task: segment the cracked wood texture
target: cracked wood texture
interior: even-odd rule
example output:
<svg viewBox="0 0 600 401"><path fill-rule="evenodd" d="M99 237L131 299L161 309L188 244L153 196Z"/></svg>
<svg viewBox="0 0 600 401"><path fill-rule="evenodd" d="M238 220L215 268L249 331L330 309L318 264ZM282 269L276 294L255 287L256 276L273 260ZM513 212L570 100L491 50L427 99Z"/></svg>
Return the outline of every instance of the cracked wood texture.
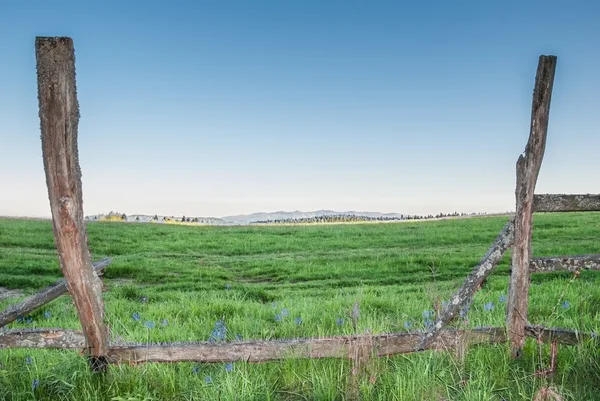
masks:
<svg viewBox="0 0 600 401"><path fill-rule="evenodd" d="M101 370L108 350L107 331L104 321L101 281L93 268L87 242L87 237L83 215L81 175L78 157L77 134L79 118L79 107L76 94L74 46L72 39L67 37L37 37L35 43L37 70L39 112L44 166L52 216L54 237L59 256L61 270L67 282L69 291L74 301L86 341L88 351L91 356L90 361L94 370Z"/></svg>
<svg viewBox="0 0 600 401"><path fill-rule="evenodd" d="M343 336L286 340L254 341L219 343L198 342L194 343L155 343L111 344L107 362L117 364L127 363L131 364L151 362L161 362L166 363L190 361L204 363L217 363L242 361L257 363L292 358L353 358L353 350L360 347L368 348L375 357L424 351L420 347L425 333L421 332L396 333L375 335ZM34 348L79 349L85 347L85 337L79 332L70 330L52 329L27 329L19 330L0 331L0 348ZM504 327L483 327L469 330L443 329L426 350L450 350L459 349L471 345L504 343L507 339ZM538 326L526 326L525 335L546 342L556 341L568 345L578 344L583 341L597 338L595 334L576 331Z"/></svg>
<svg viewBox="0 0 600 401"><path fill-rule="evenodd" d="M535 273L561 271L565 271L574 272L582 270L600 270L600 254L593 254L589 255L567 256L540 258L535 258L531 260L529 269L531 273Z"/></svg>
<svg viewBox="0 0 600 401"><path fill-rule="evenodd" d="M68 292L67 283L65 279L60 279L52 285L35 294L28 297L16 304L9 306L7 309L0 313L0 328L16 320L19 316L23 316L40 307L46 304ZM111 263L111 259L107 258L93 264L94 269L98 275L102 275L104 268Z"/></svg>
<svg viewBox="0 0 600 401"><path fill-rule="evenodd" d="M510 339L512 357L520 357L526 336L525 329L528 322L528 311L529 267L532 253L531 246L533 219L533 204L535 187L544 154L547 134L551 97L557 60L556 56L540 56L537 71L532 106L531 123L529 139L524 152L518 159L516 167L516 204L514 244L512 254L512 271L509 283L509 292L507 306L507 328Z"/></svg>
<svg viewBox="0 0 600 401"><path fill-rule="evenodd" d="M475 292L480 288L482 284L495 268L509 247L513 244L514 234L514 222L512 218L504 227L487 252L465 280L462 285L452 296L445 309L441 312L436 321L432 330L426 334L422 347L426 348L429 342L433 341L439 332L449 323L454 319L461 309L469 305Z"/></svg>
<svg viewBox="0 0 600 401"><path fill-rule="evenodd" d="M534 195L534 211L539 212L564 212L587 211L600 211L600 195L592 194L575 194L571 195L561 194L542 194L538 195Z"/></svg>

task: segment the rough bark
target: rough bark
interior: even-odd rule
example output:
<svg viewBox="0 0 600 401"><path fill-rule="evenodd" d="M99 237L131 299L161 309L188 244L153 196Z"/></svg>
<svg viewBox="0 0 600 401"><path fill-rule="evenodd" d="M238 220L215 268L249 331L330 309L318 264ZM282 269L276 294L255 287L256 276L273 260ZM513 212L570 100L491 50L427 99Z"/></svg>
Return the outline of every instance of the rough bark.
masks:
<svg viewBox="0 0 600 401"><path fill-rule="evenodd" d="M76 94L75 65L73 42L69 37L37 37L35 43L37 66L38 96L44 166L52 215L54 236L59 255L61 270L68 284L69 291L74 301L86 340L88 350L94 360L102 360L107 352L107 330L103 321L104 315L100 280L93 269L87 243L87 237L83 215L81 173L78 158L77 133L79 117L79 108Z"/></svg>
<svg viewBox="0 0 600 401"><path fill-rule="evenodd" d="M587 211L600 211L600 195L592 194L576 194L572 195L558 194L542 194L538 195L534 195L534 211L539 212L564 212Z"/></svg>
<svg viewBox="0 0 600 401"><path fill-rule="evenodd" d="M342 337L316 338L274 341L262 341L216 344L212 343L124 345L111 347L109 362L116 363L168 362L191 361L210 363L244 361L257 363L288 358L347 358L354 359L354 350L368 346L373 355L381 356L417 352L423 337L423 332L374 335L363 335ZM483 328L474 330L445 330L429 345L428 349L442 350L451 349L458 344L500 343L506 340L504 328Z"/></svg>
<svg viewBox="0 0 600 401"><path fill-rule="evenodd" d="M60 279L55 283L39 292L26 298L22 301L16 304L9 306L7 309L0 313L0 327L4 326L16 320L19 316L23 316L63 295L68 292L67 283L65 279ZM102 275L103 271L111 262L111 258L106 258L93 264L94 269L98 275Z"/></svg>
<svg viewBox="0 0 600 401"><path fill-rule="evenodd" d="M0 331L0 348L44 348L67 349L81 349L85 347L85 339L81 332L61 329L20 329L16 330Z"/></svg>
<svg viewBox="0 0 600 401"><path fill-rule="evenodd" d="M561 271L565 271L574 272L582 270L600 270L600 254L594 254L590 255L566 256L542 258L535 258L531 260L529 269L531 273L535 273Z"/></svg>
<svg viewBox="0 0 600 401"><path fill-rule="evenodd" d="M243 361L257 363L292 358L355 358L354 350L366 348L371 356L384 356L424 351L419 347L426 333L419 332L373 335L344 336L287 340L255 341L224 343L210 343L206 342L188 343L144 344L139 343L111 345L107 362L112 363L180 362L189 361L204 363L217 363ZM0 330L0 348L37 348L80 349L85 347L85 339L81 332L58 329ZM443 329L428 346L427 350L450 350L471 345L504 343L507 339L504 327L484 327L467 330ZM598 337L590 333L532 325L525 328L525 335L543 342L556 342L569 345L577 344L585 340Z"/></svg>
<svg viewBox="0 0 600 401"><path fill-rule="evenodd" d="M514 236L514 222L512 218L504 227L484 256L463 283L461 287L454 293L444 310L439 314L432 330L426 334L422 347L426 349L428 342L433 340L440 331L457 316L462 308L468 307L472 300L472 297L495 268L508 248L513 244Z"/></svg>
<svg viewBox="0 0 600 401"><path fill-rule="evenodd" d="M510 338L512 357L519 357L525 341L525 327L527 323L527 318L529 279L529 267L531 256L531 246L534 191L545 149L552 89L556 65L556 56L540 56L536 77L535 87L533 96L531 122L529 139L524 152L518 159L516 169L517 176L515 193L516 197L515 232L514 246L512 253L512 271L509 283L509 293L507 305L507 327Z"/></svg>

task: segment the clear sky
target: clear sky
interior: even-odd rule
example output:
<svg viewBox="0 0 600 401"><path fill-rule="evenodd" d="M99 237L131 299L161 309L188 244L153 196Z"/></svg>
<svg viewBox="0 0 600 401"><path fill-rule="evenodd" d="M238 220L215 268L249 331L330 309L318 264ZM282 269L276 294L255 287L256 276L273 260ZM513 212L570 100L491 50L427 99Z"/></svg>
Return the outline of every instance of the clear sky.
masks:
<svg viewBox="0 0 600 401"><path fill-rule="evenodd" d="M331 209L413 213L508 211L514 209L515 164L527 141L535 71L540 53L558 56L546 154L538 183L537 193L600 193L598 154L600 147L600 1L324 1L32 1L0 0L0 215L50 216L42 161L37 98L34 45L35 36L71 36L75 44L78 94L81 111L79 142L85 213L118 212L194 216L218 216L262 211Z"/></svg>

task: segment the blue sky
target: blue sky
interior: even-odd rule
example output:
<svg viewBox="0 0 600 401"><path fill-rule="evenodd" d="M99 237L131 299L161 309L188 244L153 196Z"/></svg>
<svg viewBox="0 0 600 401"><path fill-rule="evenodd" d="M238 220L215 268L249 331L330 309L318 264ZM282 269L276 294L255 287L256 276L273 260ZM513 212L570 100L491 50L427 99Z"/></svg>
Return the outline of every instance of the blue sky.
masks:
<svg viewBox="0 0 600 401"><path fill-rule="evenodd" d="M414 213L507 211L514 209L515 164L527 141L534 77L539 54L558 55L546 154L538 183L537 193L599 193L597 152L600 147L600 81L598 77L600 29L600 3L596 1L455 1L390 2L368 1L112 1L93 2L4 1L0 6L0 33L3 38L0 62L0 215L48 216L50 211L42 162L36 87L34 36L71 36L75 44L78 94L81 111L79 142L85 213L115 212L199 216L220 216L261 211L330 209Z"/></svg>

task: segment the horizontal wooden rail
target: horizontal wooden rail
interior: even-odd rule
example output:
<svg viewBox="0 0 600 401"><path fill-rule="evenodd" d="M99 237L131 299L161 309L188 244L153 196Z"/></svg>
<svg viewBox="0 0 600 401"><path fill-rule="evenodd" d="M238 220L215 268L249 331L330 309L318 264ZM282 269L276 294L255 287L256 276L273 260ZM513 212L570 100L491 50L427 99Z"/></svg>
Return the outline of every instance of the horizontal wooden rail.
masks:
<svg viewBox="0 0 600 401"><path fill-rule="evenodd" d="M255 363L279 360L290 357L301 358L350 358L352 348L365 347L372 350L374 355L382 356L418 352L426 333L422 332L404 332L376 335L338 336L323 338L313 338L286 340L252 341L220 343L198 342L194 343L120 344L110 344L107 362L114 363L177 362L188 361L206 363L232 362L241 361ZM80 349L85 347L85 339L81 332L57 329L0 330L0 348L37 348ZM504 343L507 339L504 327L485 327L471 330L446 329L439 332L432 342L427 345L427 350L450 350L471 345ZM545 342L554 341L565 344L575 344L591 337L589 333L538 326L526 326L526 335Z"/></svg>
<svg viewBox="0 0 600 401"><path fill-rule="evenodd" d="M19 316L23 316L40 307L48 303L62 295L68 292L67 283L65 279L60 279L52 285L35 294L28 297L19 303L10 306L5 310L0 313L0 327L4 326L16 320ZM92 264L98 276L102 275L104 270L112 261L110 258L106 258Z"/></svg>
<svg viewBox="0 0 600 401"><path fill-rule="evenodd" d="M530 267L529 269L531 273L551 272L560 271L566 271L573 272L583 270L600 270L600 254L591 254L589 255L567 256L540 258L535 258L530 261Z"/></svg>
<svg viewBox="0 0 600 401"><path fill-rule="evenodd" d="M538 195L534 195L534 212L563 212L586 211L600 211L600 195L596 194L578 194L574 195L558 194L542 194Z"/></svg>

